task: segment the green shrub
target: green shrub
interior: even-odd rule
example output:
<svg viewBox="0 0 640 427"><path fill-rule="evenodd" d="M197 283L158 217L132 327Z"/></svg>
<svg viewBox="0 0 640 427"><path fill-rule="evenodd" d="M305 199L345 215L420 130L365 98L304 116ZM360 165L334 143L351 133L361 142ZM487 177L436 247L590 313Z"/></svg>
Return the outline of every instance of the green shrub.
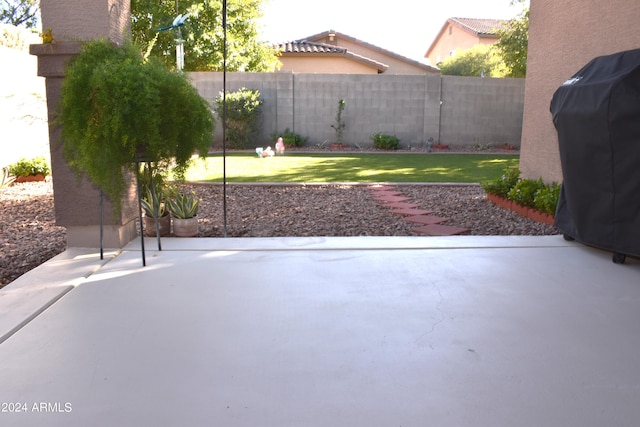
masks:
<svg viewBox="0 0 640 427"><path fill-rule="evenodd" d="M287 127L284 133L273 132L271 136L274 141L279 137L282 137L285 146L290 147L301 147L305 144L309 137L304 137L294 132L291 132Z"/></svg>
<svg viewBox="0 0 640 427"><path fill-rule="evenodd" d="M341 98L338 102L338 107L335 119L335 124L330 126L335 130L336 137L335 144L343 144L342 138L343 134L346 124L342 118L342 114L344 110L345 106L345 100Z"/></svg>
<svg viewBox="0 0 640 427"><path fill-rule="evenodd" d="M260 115L262 102L259 91L248 89L243 87L237 91L226 94L226 138L229 143L230 148L240 149L249 148L251 141L259 130L260 122ZM216 112L221 119L223 115L223 93L216 98Z"/></svg>
<svg viewBox="0 0 640 427"><path fill-rule="evenodd" d="M41 174L47 176L50 172L50 168L47 161L44 157L37 157L32 159L26 159L24 158L13 164L9 165L8 170L11 175L18 176L27 176Z"/></svg>
<svg viewBox="0 0 640 427"><path fill-rule="evenodd" d="M510 190L507 196L509 199L523 206L534 207L535 194L546 186L540 177L538 180L522 179Z"/></svg>
<svg viewBox="0 0 640 427"><path fill-rule="evenodd" d="M142 160L171 167L175 176L183 176L194 154L206 155L213 137L214 122L209 103L201 97L185 75L173 72L156 59L144 60L138 47L128 42L118 46L107 40L96 39L84 44L81 52L67 64L65 77L61 90L60 110L56 121L62 127L63 154L72 170L80 177L84 174L109 197L114 206L114 215L120 212L123 197L129 184L123 169L138 173L138 162Z"/></svg>
<svg viewBox="0 0 640 427"><path fill-rule="evenodd" d="M374 143L374 147L377 149L394 150L400 148L399 139L394 135L388 135L378 132L371 136Z"/></svg>
<svg viewBox="0 0 640 427"><path fill-rule="evenodd" d="M515 187L518 182L520 178L520 171L516 168L506 168L502 176L496 180L483 182L481 184L483 188L487 193L497 195L506 198L511 190L511 189Z"/></svg>
<svg viewBox="0 0 640 427"><path fill-rule="evenodd" d="M553 182L551 185L547 185L543 188L537 191L534 196L534 208L542 212L546 213L550 215L555 215L561 188L560 184Z"/></svg>

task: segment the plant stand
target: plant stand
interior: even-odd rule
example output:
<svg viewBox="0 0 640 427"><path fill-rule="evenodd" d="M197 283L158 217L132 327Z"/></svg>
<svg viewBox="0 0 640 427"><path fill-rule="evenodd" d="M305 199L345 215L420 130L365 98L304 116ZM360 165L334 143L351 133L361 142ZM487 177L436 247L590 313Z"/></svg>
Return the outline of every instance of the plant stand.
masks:
<svg viewBox="0 0 640 427"><path fill-rule="evenodd" d="M140 173L140 165L145 164L150 172L149 177L150 181L149 185L151 190L154 201L156 197L153 179L153 173L151 173L151 162L142 160L136 160L136 182L138 205L139 222L142 259L142 265L146 266L145 242L142 207L141 196ZM159 226L159 221L155 220L155 228L158 247L158 251L162 250ZM158 211L154 212L154 217L158 218ZM155 208L155 203L153 203L153 204Z"/></svg>

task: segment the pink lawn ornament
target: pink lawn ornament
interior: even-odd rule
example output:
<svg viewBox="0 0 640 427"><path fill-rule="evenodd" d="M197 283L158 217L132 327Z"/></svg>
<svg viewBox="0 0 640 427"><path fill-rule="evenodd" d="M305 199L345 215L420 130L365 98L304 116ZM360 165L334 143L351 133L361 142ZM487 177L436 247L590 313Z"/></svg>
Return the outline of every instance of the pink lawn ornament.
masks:
<svg viewBox="0 0 640 427"><path fill-rule="evenodd" d="M282 137L279 137L277 141L275 146L276 148L276 153L283 156L285 148Z"/></svg>

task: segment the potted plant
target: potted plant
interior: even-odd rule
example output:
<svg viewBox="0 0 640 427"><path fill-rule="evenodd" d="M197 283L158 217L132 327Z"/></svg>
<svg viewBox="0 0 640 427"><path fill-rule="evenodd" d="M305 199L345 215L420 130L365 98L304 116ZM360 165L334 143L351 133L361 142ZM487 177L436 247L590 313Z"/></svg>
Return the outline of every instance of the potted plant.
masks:
<svg viewBox="0 0 640 427"><path fill-rule="evenodd" d="M156 236L156 221L158 225L158 232L161 237L169 235L171 230L171 217L166 207L165 201L162 200L162 195L154 194L149 189L141 200L142 207L144 212L144 235L151 237Z"/></svg>
<svg viewBox="0 0 640 427"><path fill-rule="evenodd" d="M8 186L12 184L15 180L15 176L12 175L9 171L9 167L2 167L0 170L0 188L3 188Z"/></svg>
<svg viewBox="0 0 640 427"><path fill-rule="evenodd" d="M50 168L47 160L43 157L35 157L37 158L29 159L23 158L8 167L8 174L14 176L16 182L21 182L44 181L46 177L50 172Z"/></svg>
<svg viewBox="0 0 640 427"><path fill-rule="evenodd" d="M120 212L123 197L128 186L126 170L139 174L141 162L152 162L159 168L172 164L174 176L182 177L195 151L203 156L207 154L214 130L214 120L208 103L198 93L184 75L170 71L157 60L143 58L141 51L129 42L119 46L105 40L93 40L84 45L81 53L68 64L61 92L61 102L57 121L62 127L63 153L70 167L79 175L86 174L91 181L101 189L112 202L116 214Z"/></svg>
<svg viewBox="0 0 640 427"><path fill-rule="evenodd" d="M173 217L173 223L174 235L177 237L193 237L198 235L198 221L197 214L199 206L199 202L194 193L178 193L175 198L169 199L167 201L167 207Z"/></svg>
<svg viewBox="0 0 640 427"><path fill-rule="evenodd" d="M150 163L145 163L139 176L142 196L141 199L141 204L144 214L143 220L144 226L144 235L151 237L156 236L156 222L158 225L158 233L161 237L170 235L171 229L171 216L166 206L166 199L171 197L178 192L173 185L167 184L166 176L161 170L166 168Z"/></svg>

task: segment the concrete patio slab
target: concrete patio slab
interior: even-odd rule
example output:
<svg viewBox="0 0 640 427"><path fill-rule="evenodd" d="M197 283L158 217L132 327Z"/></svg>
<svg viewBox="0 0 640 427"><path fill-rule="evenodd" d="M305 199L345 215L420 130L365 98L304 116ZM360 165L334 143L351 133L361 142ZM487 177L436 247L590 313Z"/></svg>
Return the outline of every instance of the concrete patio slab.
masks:
<svg viewBox="0 0 640 427"><path fill-rule="evenodd" d="M147 251L147 268L140 265L139 242L133 242L106 265L93 261L98 269L0 344L0 402L14 403L0 414L0 426L209 426L427 425L432 426L576 426L637 425L640 421L640 333L640 261L630 258L625 266L613 264L608 253L564 241L561 236L525 237L449 236L429 237L214 239L163 239L163 252Z"/></svg>
<svg viewBox="0 0 640 427"><path fill-rule="evenodd" d="M53 258L38 268L25 273L16 281L5 288L0 293L0 344L18 329L31 320L94 272L115 257L118 251L108 251L104 253L104 259L99 261L99 252L94 249L83 249L73 248Z"/></svg>

